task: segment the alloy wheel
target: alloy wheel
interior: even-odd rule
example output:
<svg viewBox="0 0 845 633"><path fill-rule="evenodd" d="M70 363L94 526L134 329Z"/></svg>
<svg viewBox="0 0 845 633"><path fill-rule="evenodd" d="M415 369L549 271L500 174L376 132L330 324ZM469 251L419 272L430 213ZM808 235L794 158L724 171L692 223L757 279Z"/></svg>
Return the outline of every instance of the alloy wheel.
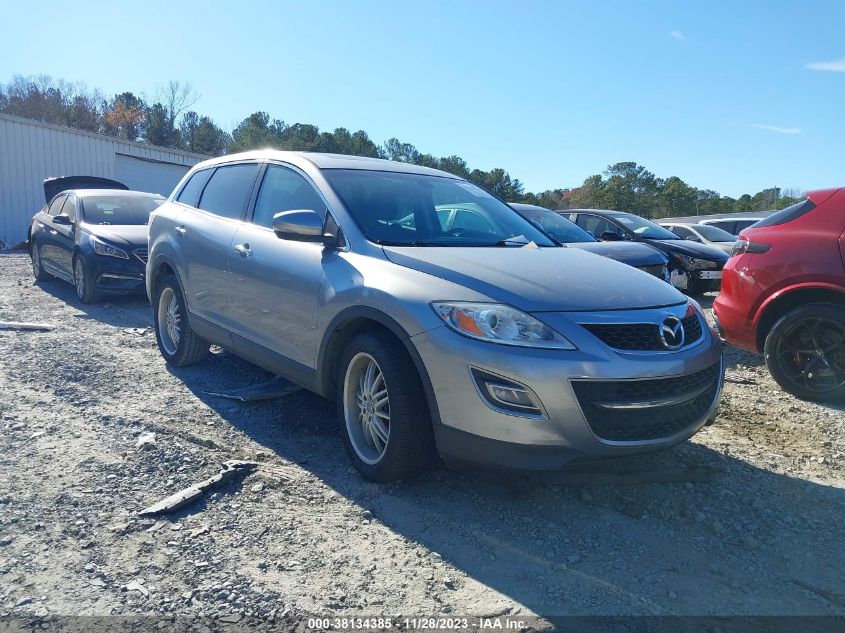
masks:
<svg viewBox="0 0 845 633"><path fill-rule="evenodd" d="M74 283L78 297L83 300L85 294L85 286L84 269L81 257L77 257L74 263Z"/></svg>
<svg viewBox="0 0 845 633"><path fill-rule="evenodd" d="M370 465L378 463L383 457L388 445L390 436L390 404L387 386L384 375L376 360L369 353L361 352L354 356L347 367L344 383L344 414L347 432L353 448L360 459Z"/></svg>
<svg viewBox="0 0 845 633"><path fill-rule="evenodd" d="M783 371L784 376L798 388L820 394L835 391L845 386L845 324L825 317L811 317L797 321L779 337L775 348L774 359Z"/></svg>
<svg viewBox="0 0 845 633"><path fill-rule="evenodd" d="M34 277L38 278L41 273L41 261L40 250L38 246L33 246L31 254L31 260Z"/></svg>
<svg viewBox="0 0 845 633"><path fill-rule="evenodd" d="M178 299L176 294L171 287L165 287L162 291L160 295L157 314L159 337L166 352L171 355L176 354L181 336L181 313Z"/></svg>

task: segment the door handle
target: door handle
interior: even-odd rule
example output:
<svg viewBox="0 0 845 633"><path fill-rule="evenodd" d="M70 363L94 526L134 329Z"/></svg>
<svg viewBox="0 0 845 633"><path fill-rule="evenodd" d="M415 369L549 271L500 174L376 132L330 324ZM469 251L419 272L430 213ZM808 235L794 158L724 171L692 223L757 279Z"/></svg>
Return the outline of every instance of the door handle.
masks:
<svg viewBox="0 0 845 633"><path fill-rule="evenodd" d="M233 250L244 258L248 257L252 255L252 251L248 243L245 243L234 246Z"/></svg>
<svg viewBox="0 0 845 633"><path fill-rule="evenodd" d="M187 231L186 230L184 226L176 226L174 230L179 238L184 237Z"/></svg>

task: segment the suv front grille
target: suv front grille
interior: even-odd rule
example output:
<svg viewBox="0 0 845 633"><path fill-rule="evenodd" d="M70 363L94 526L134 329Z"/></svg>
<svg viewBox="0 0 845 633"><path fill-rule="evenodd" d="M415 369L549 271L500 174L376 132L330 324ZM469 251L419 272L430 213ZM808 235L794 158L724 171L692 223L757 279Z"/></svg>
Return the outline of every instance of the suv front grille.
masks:
<svg viewBox="0 0 845 633"><path fill-rule="evenodd" d="M611 348L628 351L667 351L660 336L659 324L653 323L615 324L594 324L589 323L581 325ZM684 348L698 341L702 335L702 327L696 313L681 319L685 333Z"/></svg>
<svg viewBox="0 0 845 633"><path fill-rule="evenodd" d="M139 249L134 251L133 250L134 255L142 262L146 265L148 258L148 249Z"/></svg>
<svg viewBox="0 0 845 633"><path fill-rule="evenodd" d="M595 435L602 440L613 442L643 442L669 438L697 423L707 412L715 399L721 379L721 364L717 363L709 368L695 373L677 377L639 380L604 381L576 380L571 383L577 399L588 424Z"/></svg>

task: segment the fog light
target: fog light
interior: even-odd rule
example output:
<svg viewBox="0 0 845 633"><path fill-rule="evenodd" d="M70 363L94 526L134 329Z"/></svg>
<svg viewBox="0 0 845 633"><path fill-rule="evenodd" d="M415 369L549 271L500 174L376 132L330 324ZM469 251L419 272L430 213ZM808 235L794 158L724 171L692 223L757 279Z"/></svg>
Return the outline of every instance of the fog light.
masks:
<svg viewBox="0 0 845 633"><path fill-rule="evenodd" d="M495 400L503 404L507 404L527 408L536 408L527 390L489 382L485 384L488 392Z"/></svg>
<svg viewBox="0 0 845 633"><path fill-rule="evenodd" d="M513 414L519 414L532 417L545 417L542 407L536 395L527 386L475 368L470 368L474 380L480 394L487 404L496 410Z"/></svg>

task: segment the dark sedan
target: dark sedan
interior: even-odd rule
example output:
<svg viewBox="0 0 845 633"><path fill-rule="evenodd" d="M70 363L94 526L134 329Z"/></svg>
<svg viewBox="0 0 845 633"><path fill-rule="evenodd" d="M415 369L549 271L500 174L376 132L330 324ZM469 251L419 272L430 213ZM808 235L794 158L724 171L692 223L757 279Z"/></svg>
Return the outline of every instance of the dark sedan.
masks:
<svg viewBox="0 0 845 633"><path fill-rule="evenodd" d="M667 267L668 258L660 251L645 244L634 242L601 242L579 226L563 217L557 212L539 206L515 203L509 205L559 243L595 253L625 263L669 282L669 275Z"/></svg>
<svg viewBox="0 0 845 633"><path fill-rule="evenodd" d="M619 241L642 242L659 249L668 255L670 276L673 286L691 295L720 290L722 269L728 258L727 254L716 248L686 240L657 224L631 213L609 210L573 209L560 212L576 224L602 241Z"/></svg>
<svg viewBox="0 0 845 633"><path fill-rule="evenodd" d="M147 227L150 213L165 201L161 195L127 190L124 184L102 178L84 177L50 178L44 182L46 205L33 218L29 232L29 247L35 280L59 278L73 284L80 300L85 303L96 301L101 295L145 292L144 274L147 255Z"/></svg>

